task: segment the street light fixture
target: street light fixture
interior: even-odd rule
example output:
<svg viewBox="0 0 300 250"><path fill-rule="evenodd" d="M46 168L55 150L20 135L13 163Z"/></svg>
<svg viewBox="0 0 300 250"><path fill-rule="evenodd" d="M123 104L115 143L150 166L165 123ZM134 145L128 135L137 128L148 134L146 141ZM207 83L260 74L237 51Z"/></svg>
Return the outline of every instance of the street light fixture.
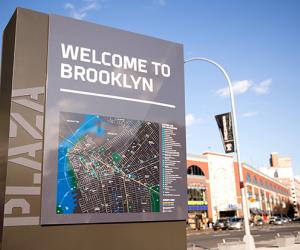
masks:
<svg viewBox="0 0 300 250"><path fill-rule="evenodd" d="M214 61L206 58L198 57L194 57L183 62L186 63L194 61L205 61L215 66L222 72L226 79L229 87L230 96L231 100L231 105L233 125L233 131L236 148L236 153L237 157L239 174L240 182L240 186L242 201L243 212L244 216L245 234L243 240L245 242L246 246L246 250L251 250L255 249L255 245L253 236L251 235L249 221L249 210L247 206L246 195L246 191L244 187L244 181L242 169L242 166L240 158L240 153L238 133L237 126L235 106L235 102L233 93L232 84L230 79L224 68Z"/></svg>

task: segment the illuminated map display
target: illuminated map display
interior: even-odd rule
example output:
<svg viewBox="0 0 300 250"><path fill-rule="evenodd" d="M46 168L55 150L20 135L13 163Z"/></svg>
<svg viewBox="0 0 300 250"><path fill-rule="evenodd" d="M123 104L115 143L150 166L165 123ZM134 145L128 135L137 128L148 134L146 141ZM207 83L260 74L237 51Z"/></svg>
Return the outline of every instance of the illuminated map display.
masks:
<svg viewBox="0 0 300 250"><path fill-rule="evenodd" d="M99 25L82 22L59 16L49 16L49 35L47 65L47 74L42 172L42 180L41 225L138 222L186 220L187 216L185 118L183 48L180 44Z"/></svg>
<svg viewBox="0 0 300 250"><path fill-rule="evenodd" d="M57 175L56 214L104 213L127 213L160 212L160 164L159 149L160 127L158 123L87 114L80 114L65 112L61 112L59 124L58 166Z"/></svg>

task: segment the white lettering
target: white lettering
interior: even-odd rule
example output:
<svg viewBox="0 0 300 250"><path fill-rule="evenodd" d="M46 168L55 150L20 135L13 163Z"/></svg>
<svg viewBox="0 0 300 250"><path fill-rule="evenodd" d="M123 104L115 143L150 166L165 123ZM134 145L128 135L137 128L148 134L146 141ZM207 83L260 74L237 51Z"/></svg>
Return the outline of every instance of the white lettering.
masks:
<svg viewBox="0 0 300 250"><path fill-rule="evenodd" d="M77 80L78 80L78 77L80 77L82 81L85 81L84 74L85 76L85 68L81 66L75 65L74 68L74 79Z"/></svg>
<svg viewBox="0 0 300 250"><path fill-rule="evenodd" d="M123 77L123 87L126 88L132 88L132 86L127 84L127 75L124 74Z"/></svg>
<svg viewBox="0 0 300 250"><path fill-rule="evenodd" d="M94 68L88 68L86 72L87 77L87 81L94 83L97 81L97 77L98 73Z"/></svg>
<svg viewBox="0 0 300 250"><path fill-rule="evenodd" d="M159 73L159 69L160 63L158 63L153 61L150 63L154 65L154 71L155 75L158 75Z"/></svg>
<svg viewBox="0 0 300 250"><path fill-rule="evenodd" d="M146 91L148 88L148 91L153 92L153 79L150 78L149 81L145 78L143 78L143 91Z"/></svg>
<svg viewBox="0 0 300 250"><path fill-rule="evenodd" d="M72 78L72 69L71 65L63 63L61 63L61 78L65 78L68 79Z"/></svg>
<svg viewBox="0 0 300 250"><path fill-rule="evenodd" d="M84 62L88 62L92 61L90 59L90 51L92 51L88 48L83 48L83 46L80 50L80 61Z"/></svg>
<svg viewBox="0 0 300 250"><path fill-rule="evenodd" d="M115 84L115 83L120 87L122 87L122 85L120 81L121 73L119 73L115 74L115 72L111 72L111 85L114 86Z"/></svg>
<svg viewBox="0 0 300 250"><path fill-rule="evenodd" d="M96 55L96 51L94 50L92 50L92 63L95 64L99 64L100 66L101 62L97 60Z"/></svg>
<svg viewBox="0 0 300 250"><path fill-rule="evenodd" d="M135 77L132 75L130 75L130 77L134 85L134 89L138 89L138 86L141 80L141 77L138 77L136 80Z"/></svg>
<svg viewBox="0 0 300 250"><path fill-rule="evenodd" d="M109 52L103 52L102 55L102 61L103 65L107 66L111 66L111 63L110 63L106 61L106 57L111 56L111 53Z"/></svg>
<svg viewBox="0 0 300 250"><path fill-rule="evenodd" d="M162 69L162 75L165 77L169 77L170 75L170 69L169 65L165 64L162 64L161 71Z"/></svg>
<svg viewBox="0 0 300 250"><path fill-rule="evenodd" d="M147 60L142 59L138 59L138 71L143 73L147 73L146 64L147 64Z"/></svg>
<svg viewBox="0 0 300 250"><path fill-rule="evenodd" d="M137 71L137 58L129 58L128 56L124 56L124 69L131 69L135 71Z"/></svg>
<svg viewBox="0 0 300 250"><path fill-rule="evenodd" d="M99 72L99 79L100 83L105 84L106 84L106 85L110 83L110 75L108 71L102 70Z"/></svg>
<svg viewBox="0 0 300 250"><path fill-rule="evenodd" d="M74 48L72 45L67 45L67 49L64 43L61 44L62 53L62 57L66 59L70 58L70 56L72 60L77 60L78 56L79 49L78 46L75 46L75 51Z"/></svg>
<svg viewBox="0 0 300 250"><path fill-rule="evenodd" d="M113 67L120 68L121 68L123 63L122 58L121 56L117 54L113 54L112 59L112 63Z"/></svg>

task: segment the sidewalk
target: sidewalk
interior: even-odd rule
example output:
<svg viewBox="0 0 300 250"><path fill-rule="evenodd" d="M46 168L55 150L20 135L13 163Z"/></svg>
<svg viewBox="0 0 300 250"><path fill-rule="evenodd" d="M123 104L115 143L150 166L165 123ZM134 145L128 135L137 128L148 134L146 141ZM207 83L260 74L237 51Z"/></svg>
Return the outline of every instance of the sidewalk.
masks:
<svg viewBox="0 0 300 250"><path fill-rule="evenodd" d="M254 249L259 250L270 250L274 249L281 250L298 250L300 249L300 245L298 244L293 245L295 246L285 247L279 247L275 246L265 247L257 247ZM186 249L188 250L207 250L207 248L201 248L196 246L197 247L190 247ZM210 248L210 250L218 250L218 248Z"/></svg>
<svg viewBox="0 0 300 250"><path fill-rule="evenodd" d="M295 244L294 246L288 247L269 247L255 248L258 250L269 250L273 249L284 250L298 250L300 249L300 245Z"/></svg>
<svg viewBox="0 0 300 250"><path fill-rule="evenodd" d="M256 249L263 250L277 249L280 250L300 250L300 245L299 243L295 243L291 246L285 247L281 247L277 246L277 243L275 239L267 241L261 241L256 243Z"/></svg>
<svg viewBox="0 0 300 250"><path fill-rule="evenodd" d="M209 233L213 232L215 231L211 228L202 229L198 230L192 229L187 228L186 231L186 235L188 236L192 235L205 234L211 234Z"/></svg>
<svg viewBox="0 0 300 250"><path fill-rule="evenodd" d="M279 247L276 239L272 239L270 240L260 241L255 243L255 249L258 250L270 250L274 249L281 250L300 250L300 242L298 241L295 242L292 246L284 247ZM210 248L205 248L201 247L196 244L195 243L194 247L191 246L186 249L189 250L217 250L220 248L216 247ZM199 231L191 230L190 235L204 234L206 233L208 234L214 230L211 229L209 230L203 230ZM229 245L224 248L221 249L227 249L229 250L234 249L241 249L237 246L229 246ZM235 243L233 242L228 242L231 243Z"/></svg>

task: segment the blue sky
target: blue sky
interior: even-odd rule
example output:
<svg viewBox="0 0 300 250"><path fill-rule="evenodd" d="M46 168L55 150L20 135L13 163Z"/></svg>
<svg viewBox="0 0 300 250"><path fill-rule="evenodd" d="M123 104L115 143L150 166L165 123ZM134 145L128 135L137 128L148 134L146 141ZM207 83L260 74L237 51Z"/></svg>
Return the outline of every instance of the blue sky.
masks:
<svg viewBox="0 0 300 250"><path fill-rule="evenodd" d="M0 2L0 27L2 32L16 6L28 8L47 13L52 13L72 17L181 43L184 44L185 59L197 56L210 58L221 64L227 71L235 86L238 125L242 160L257 168L267 166L270 152L277 152L281 155L292 157L294 172L300 175L300 118L298 109L300 102L300 14L300 1L267 0L243 1L227 1L207 0L196 1L146 0L142 1L92 0L39 1L33 0L5 0ZM230 101L227 95L225 79L217 69L205 62L193 62L185 65L185 77L187 125L187 153L199 154L208 150L223 152L220 136L213 115L230 111Z"/></svg>

